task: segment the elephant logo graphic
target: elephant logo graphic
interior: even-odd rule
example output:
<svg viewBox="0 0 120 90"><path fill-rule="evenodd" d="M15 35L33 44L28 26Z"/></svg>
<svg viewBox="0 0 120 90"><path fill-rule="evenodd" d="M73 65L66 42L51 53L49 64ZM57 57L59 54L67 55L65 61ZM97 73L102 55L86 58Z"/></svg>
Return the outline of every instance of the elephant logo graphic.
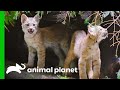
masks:
<svg viewBox="0 0 120 90"><path fill-rule="evenodd" d="M22 70L23 70L27 67L25 65L21 63L21 65L24 67L22 67L18 64L16 62L16 66L9 66L7 69L6 74L7 74L14 71L19 73L20 75L21 71Z"/></svg>

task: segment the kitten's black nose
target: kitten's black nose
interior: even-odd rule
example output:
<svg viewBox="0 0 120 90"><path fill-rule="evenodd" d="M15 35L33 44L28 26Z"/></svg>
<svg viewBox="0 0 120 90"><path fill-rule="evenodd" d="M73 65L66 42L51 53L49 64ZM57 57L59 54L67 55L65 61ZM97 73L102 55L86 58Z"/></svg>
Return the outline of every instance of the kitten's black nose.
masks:
<svg viewBox="0 0 120 90"><path fill-rule="evenodd" d="M29 30L28 28L28 31L31 35L34 31L34 30L30 28Z"/></svg>

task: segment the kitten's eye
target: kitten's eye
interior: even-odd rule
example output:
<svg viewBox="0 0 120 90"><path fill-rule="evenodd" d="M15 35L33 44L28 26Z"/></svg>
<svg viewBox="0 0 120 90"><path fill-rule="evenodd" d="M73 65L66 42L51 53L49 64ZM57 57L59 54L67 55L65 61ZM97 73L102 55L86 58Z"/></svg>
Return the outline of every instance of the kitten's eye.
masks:
<svg viewBox="0 0 120 90"><path fill-rule="evenodd" d="M35 26L35 24L32 25Z"/></svg>
<svg viewBox="0 0 120 90"><path fill-rule="evenodd" d="M26 24L26 26L29 26L29 24Z"/></svg>

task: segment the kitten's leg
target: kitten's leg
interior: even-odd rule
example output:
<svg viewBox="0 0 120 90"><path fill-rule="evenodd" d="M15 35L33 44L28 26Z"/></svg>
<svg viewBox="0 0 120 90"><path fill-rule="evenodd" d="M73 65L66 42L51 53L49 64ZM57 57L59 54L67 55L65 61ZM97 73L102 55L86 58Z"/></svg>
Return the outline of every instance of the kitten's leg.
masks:
<svg viewBox="0 0 120 90"><path fill-rule="evenodd" d="M62 53L60 48L58 47L53 48L54 51L57 56L58 56L59 60L59 66L62 67L63 67L65 57L64 56Z"/></svg>
<svg viewBox="0 0 120 90"><path fill-rule="evenodd" d="M89 61L88 59L86 64L87 66L87 70L88 78L91 79L92 79L93 75L92 64L92 60L90 58Z"/></svg>
<svg viewBox="0 0 120 90"><path fill-rule="evenodd" d="M64 63L64 68L75 67L75 63L74 62L72 62L76 58L76 55L74 54L74 47L75 47L75 35L73 35L72 40L71 40L70 47L69 49L68 52L66 52L68 54L66 55L65 63ZM72 63L71 62L72 62Z"/></svg>
<svg viewBox="0 0 120 90"><path fill-rule="evenodd" d="M73 50L71 49L70 49L66 57L64 64L64 68L69 68L71 64L71 63L76 57Z"/></svg>
<svg viewBox="0 0 120 90"><path fill-rule="evenodd" d="M80 58L78 62L79 74L79 78L82 79L87 79L86 68L86 61L84 59Z"/></svg>
<svg viewBox="0 0 120 90"><path fill-rule="evenodd" d="M61 48L64 51L64 53L67 59L67 60L64 61L70 61L70 62L68 62L69 65L70 65L71 68L77 66L75 65L75 62L72 62L75 59L75 56L73 52L70 52L69 55L67 55L68 54L68 48L69 48L69 46L67 41L64 43L61 44ZM67 56L70 56L70 58L67 57ZM71 59L71 60L68 60L68 59ZM71 55L71 56L70 55ZM67 63L67 62L66 62Z"/></svg>
<svg viewBox="0 0 120 90"><path fill-rule="evenodd" d="M29 54L28 57L28 63L24 65L26 65L26 67L33 67L34 65L35 54L36 50L33 48L29 46L28 49Z"/></svg>
<svg viewBox="0 0 120 90"><path fill-rule="evenodd" d="M73 50L69 50L69 51L66 57L65 62L64 62L64 68L70 68L70 67L72 68L72 67L74 67L75 65L72 64L76 64L74 62L72 62L76 57L74 53ZM64 75L69 75L70 73L68 72L63 73ZM72 65L73 65L73 66Z"/></svg>
<svg viewBox="0 0 120 90"><path fill-rule="evenodd" d="M101 63L101 59L97 59L99 60L94 60L93 63L93 79L99 79L100 73Z"/></svg>
<svg viewBox="0 0 120 90"><path fill-rule="evenodd" d="M45 64L45 47L41 45L41 47L40 45L38 49L37 50L37 54L38 58L37 67L40 68L44 68Z"/></svg>

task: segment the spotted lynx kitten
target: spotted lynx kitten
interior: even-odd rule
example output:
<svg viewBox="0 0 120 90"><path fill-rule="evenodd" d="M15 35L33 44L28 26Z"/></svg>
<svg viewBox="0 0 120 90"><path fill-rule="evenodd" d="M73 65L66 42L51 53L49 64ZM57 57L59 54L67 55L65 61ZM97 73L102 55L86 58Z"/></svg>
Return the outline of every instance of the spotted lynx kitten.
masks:
<svg viewBox="0 0 120 90"><path fill-rule="evenodd" d="M71 63L71 61L75 59L76 58L78 58L78 62L79 74L79 78L82 79L88 79L86 78L93 79L98 79L100 74L101 62L100 53L99 44L104 38L105 40L108 35L107 29L104 28L98 25L94 26L90 25L88 27L88 34L86 35L87 34L83 31L76 31L73 35L71 42L71 44L70 48L68 52L68 54L65 61L64 68L68 68Z"/></svg>
<svg viewBox="0 0 120 90"><path fill-rule="evenodd" d="M65 31L65 26L62 24L56 24L48 27L42 28L40 28L38 27L39 23L40 20L39 15L35 15L34 17L27 17L24 13L23 15L22 13L21 18L22 29L24 33L24 39L27 45L29 53L28 58L28 63L25 65L28 67L33 67L34 64L35 52L37 52L38 61L37 62L37 67L42 68L45 66L45 60L46 52L46 48L50 47L55 53L58 57L60 61L59 62L59 66L62 66L63 67L64 60L64 56L62 52L63 51L66 56L68 49L68 37L69 39L68 34L66 29Z"/></svg>

